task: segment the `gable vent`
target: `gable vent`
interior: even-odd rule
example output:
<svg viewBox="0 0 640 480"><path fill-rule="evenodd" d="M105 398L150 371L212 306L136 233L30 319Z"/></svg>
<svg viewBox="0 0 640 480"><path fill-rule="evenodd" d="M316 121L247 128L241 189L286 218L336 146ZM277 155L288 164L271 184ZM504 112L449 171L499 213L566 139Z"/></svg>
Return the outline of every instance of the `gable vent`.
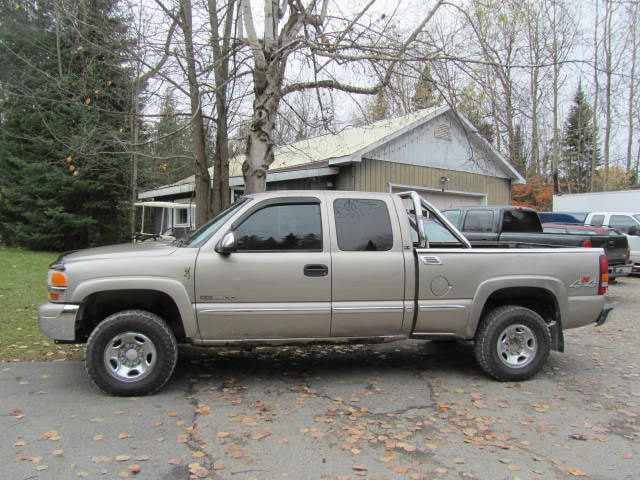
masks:
<svg viewBox="0 0 640 480"><path fill-rule="evenodd" d="M434 131L434 137L436 138L445 139L449 139L450 137L450 126L446 123L442 123L438 125L437 125Z"/></svg>

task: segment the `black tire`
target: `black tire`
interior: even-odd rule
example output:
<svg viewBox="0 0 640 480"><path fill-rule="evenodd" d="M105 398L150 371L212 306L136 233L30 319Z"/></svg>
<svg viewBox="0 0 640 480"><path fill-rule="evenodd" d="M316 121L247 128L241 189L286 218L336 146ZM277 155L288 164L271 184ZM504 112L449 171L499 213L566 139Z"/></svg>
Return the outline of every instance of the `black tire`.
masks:
<svg viewBox="0 0 640 480"><path fill-rule="evenodd" d="M498 381L520 381L528 379L535 375L543 366L547 359L551 348L551 335L548 327L543 318L535 312L525 307L511 305L499 307L491 311L483 318L476 334L474 348L477 361L484 372ZM510 367L501 360L498 350L498 340L507 327L519 324L528 327L535 337L537 345L536 352L528 364L520 367Z"/></svg>
<svg viewBox="0 0 640 480"><path fill-rule="evenodd" d="M162 388L172 376L177 362L178 352L176 339L169 327L158 315L142 310L125 310L114 314L108 317L96 326L89 338L87 344L85 364L86 371L93 382L100 390L111 395L120 396L135 396L148 395L156 392ZM147 375L138 381L123 381L116 378L110 373L104 359L107 344L117 335L129 331L143 334L152 342L156 352L155 362Z"/></svg>

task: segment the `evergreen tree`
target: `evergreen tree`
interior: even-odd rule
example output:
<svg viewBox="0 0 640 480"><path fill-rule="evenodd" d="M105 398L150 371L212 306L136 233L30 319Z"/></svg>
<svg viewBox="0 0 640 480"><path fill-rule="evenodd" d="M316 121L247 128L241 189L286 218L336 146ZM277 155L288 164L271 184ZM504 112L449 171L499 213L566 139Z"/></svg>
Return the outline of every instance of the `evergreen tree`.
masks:
<svg viewBox="0 0 640 480"><path fill-rule="evenodd" d="M417 82L414 95L412 98L413 109L417 110L431 108L442 105L443 101L442 97L436 89L434 81L431 74L431 70L429 64L426 64L423 68Z"/></svg>
<svg viewBox="0 0 640 480"><path fill-rule="evenodd" d="M190 148L189 123L188 119L181 119L177 112L176 104L172 90L168 90L164 96L160 114L160 120L153 127L152 135L154 140L153 149L149 152L149 156L141 160L139 186L152 188L161 185L169 184L194 174L194 162Z"/></svg>
<svg viewBox="0 0 640 480"><path fill-rule="evenodd" d="M0 1L0 83L3 87L0 105L0 235L6 244L61 251L122 240L126 232L126 212L129 188L129 156L122 154L128 139L132 92L132 73L126 62L127 50L131 44L124 19L119 16L116 0L84 0L75 6L74 15L68 15L55 10L53 2L37 0Z"/></svg>
<svg viewBox="0 0 640 480"><path fill-rule="evenodd" d="M382 88L376 95L373 100L369 103L368 108L368 122L375 122L389 117L391 108L387 96L386 92Z"/></svg>
<svg viewBox="0 0 640 480"><path fill-rule="evenodd" d="M491 117L483 110L483 104L485 100L483 93L477 91L471 84L463 88L460 97L460 99L456 106L456 110L467 118L475 127L478 131L489 143L493 143L495 134L493 126L490 121L485 120Z"/></svg>
<svg viewBox="0 0 640 480"><path fill-rule="evenodd" d="M585 192L590 190L591 178L596 172L592 172L592 159L594 145L597 145L598 138L593 111L587 100L581 85L579 86L565 124L562 148L563 172L566 181L570 184L572 191ZM599 149L596 153L596 167L601 163L601 159Z"/></svg>

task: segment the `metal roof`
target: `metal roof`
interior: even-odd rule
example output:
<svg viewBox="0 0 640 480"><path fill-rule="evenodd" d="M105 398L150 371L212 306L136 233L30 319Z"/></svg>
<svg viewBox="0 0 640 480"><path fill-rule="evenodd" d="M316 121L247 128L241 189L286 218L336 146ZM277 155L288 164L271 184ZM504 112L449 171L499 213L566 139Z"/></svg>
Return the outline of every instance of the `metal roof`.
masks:
<svg viewBox="0 0 640 480"><path fill-rule="evenodd" d="M449 111L451 107L446 106L416 111L403 116L383 120L357 127L349 127L339 131L299 141L292 144L274 147L275 160L270 167L269 172L285 169L309 168L311 164L321 162L328 166L361 161L363 155L381 145ZM458 114L467 131L488 147L501 167L509 176L517 181L524 182L524 180L511 164L492 146L478 134L477 129L462 116ZM168 185L139 194L139 198L149 198L192 190L196 177L193 175ZM246 156L241 153L230 160L229 169L230 185L243 185L242 165ZM211 175L214 169L209 168ZM271 181L268 174L267 181Z"/></svg>

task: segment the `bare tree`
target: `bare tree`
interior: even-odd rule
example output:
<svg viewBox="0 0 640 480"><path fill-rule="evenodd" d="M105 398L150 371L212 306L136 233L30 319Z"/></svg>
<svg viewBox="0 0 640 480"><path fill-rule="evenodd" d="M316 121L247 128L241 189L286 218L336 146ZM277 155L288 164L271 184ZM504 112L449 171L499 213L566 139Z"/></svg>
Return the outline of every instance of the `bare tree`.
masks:
<svg viewBox="0 0 640 480"><path fill-rule="evenodd" d="M634 113L636 102L636 68L638 45L637 33L640 7L640 2L636 0L629 7L629 11L631 55L631 64L629 78L628 105L628 129L627 140L626 167L627 173L631 172L632 166L632 155L634 128Z"/></svg>
<svg viewBox="0 0 640 480"><path fill-rule="evenodd" d="M442 4L444 0L438 0L427 12L413 31L402 41L397 44L380 44L380 33L360 21L376 0L371 0L361 10L342 22L334 21L327 14L329 0L283 0L279 6L275 0L263 0L264 20L264 34L259 39L250 0L241 0L243 21L246 32L246 41L250 47L253 63L252 73L254 94L252 114L248 134L246 157L243 167L246 192L264 191L266 187L266 174L274 159L274 141L273 136L277 114L282 98L291 93L311 89L332 89L354 94L372 95L377 93L388 84L396 66L401 60L406 58L405 54ZM379 80L372 86L344 82L333 75L332 68L339 63L343 65L352 63L367 64L379 75ZM294 54L312 66L312 71L309 79L291 83L286 81L287 65Z"/></svg>

